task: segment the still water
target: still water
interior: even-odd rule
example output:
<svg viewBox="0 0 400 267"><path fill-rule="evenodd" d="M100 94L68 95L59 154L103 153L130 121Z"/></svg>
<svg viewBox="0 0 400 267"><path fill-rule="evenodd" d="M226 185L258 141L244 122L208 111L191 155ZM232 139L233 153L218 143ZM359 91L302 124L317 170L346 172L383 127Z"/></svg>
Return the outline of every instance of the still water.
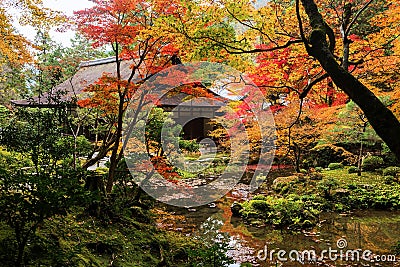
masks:
<svg viewBox="0 0 400 267"><path fill-rule="evenodd" d="M174 215L159 220L158 225L162 228L181 232L187 235L208 235L213 238L218 233L222 233L229 248L227 252L236 262L228 267L238 267L245 263L249 264L241 266L379 266L400 266L399 261L400 257L394 258L393 247L400 239L400 212L374 211L366 211L349 214L337 214L329 213L321 214L319 223L315 228L305 231L295 232L287 230L278 230L268 226L256 227L247 225L239 218L232 217L230 207L234 201L242 201L249 197L244 188L240 186L215 203L193 209L187 209L168 206L159 207Z"/></svg>

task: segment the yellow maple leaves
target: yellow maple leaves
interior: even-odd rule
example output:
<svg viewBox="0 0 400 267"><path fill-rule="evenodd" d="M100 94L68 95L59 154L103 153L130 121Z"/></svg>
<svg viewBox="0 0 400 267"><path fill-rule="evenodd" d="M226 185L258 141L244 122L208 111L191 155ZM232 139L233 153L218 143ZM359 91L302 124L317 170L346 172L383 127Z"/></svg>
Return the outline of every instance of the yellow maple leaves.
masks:
<svg viewBox="0 0 400 267"><path fill-rule="evenodd" d="M37 29L44 29L48 30L52 27L66 22L66 17L59 12L54 11L43 6L42 0L2 0L0 3L0 66L5 64L18 65L31 62L33 58L32 55L34 45L23 36L17 32L13 25L18 14L20 18L18 21L21 25L29 25L33 26Z"/></svg>

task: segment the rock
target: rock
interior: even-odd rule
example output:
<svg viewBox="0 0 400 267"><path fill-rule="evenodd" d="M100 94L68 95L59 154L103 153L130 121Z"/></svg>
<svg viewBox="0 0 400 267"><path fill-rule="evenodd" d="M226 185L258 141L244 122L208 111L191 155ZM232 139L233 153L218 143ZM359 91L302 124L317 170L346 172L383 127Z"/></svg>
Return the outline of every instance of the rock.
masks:
<svg viewBox="0 0 400 267"><path fill-rule="evenodd" d="M236 217L240 217L240 212L242 208L241 204L235 201L231 206L232 215Z"/></svg>
<svg viewBox="0 0 400 267"><path fill-rule="evenodd" d="M215 203L211 203L207 205L211 208L215 208L216 206L216 204Z"/></svg>
<svg viewBox="0 0 400 267"><path fill-rule="evenodd" d="M264 222L260 220L252 220L248 223L250 223L250 225L255 226L263 226L264 224Z"/></svg>

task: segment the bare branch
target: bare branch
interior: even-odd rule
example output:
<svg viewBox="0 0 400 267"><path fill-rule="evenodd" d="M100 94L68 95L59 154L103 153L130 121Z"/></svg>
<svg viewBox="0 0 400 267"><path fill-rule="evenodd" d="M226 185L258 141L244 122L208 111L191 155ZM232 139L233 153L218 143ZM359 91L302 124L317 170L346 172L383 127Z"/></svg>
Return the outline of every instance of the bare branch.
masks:
<svg viewBox="0 0 400 267"><path fill-rule="evenodd" d="M308 94L311 90L313 86L314 86L325 79L329 77L330 76L326 73L325 73L320 76L316 78L307 85L303 90L299 97L300 99L304 99Z"/></svg>
<svg viewBox="0 0 400 267"><path fill-rule="evenodd" d="M311 51L310 48L309 44L305 36L303 25L300 13L299 0L296 0L296 15L298 22L299 26L300 36L303 41L307 52Z"/></svg>
<svg viewBox="0 0 400 267"><path fill-rule="evenodd" d="M355 17L353 19L349 24L346 30L345 29L345 33L344 36L348 36L348 34L349 34L352 27L357 20L359 18L363 11L367 9L367 7L375 0L369 0L357 13Z"/></svg>

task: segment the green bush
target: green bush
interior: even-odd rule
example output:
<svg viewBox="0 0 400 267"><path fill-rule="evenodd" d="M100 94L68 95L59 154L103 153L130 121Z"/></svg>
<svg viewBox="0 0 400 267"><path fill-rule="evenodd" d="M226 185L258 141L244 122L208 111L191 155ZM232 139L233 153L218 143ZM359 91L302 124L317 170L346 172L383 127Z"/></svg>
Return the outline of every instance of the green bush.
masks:
<svg viewBox="0 0 400 267"><path fill-rule="evenodd" d="M315 167L315 171L318 172L322 172L323 170L323 168L321 167Z"/></svg>
<svg viewBox="0 0 400 267"><path fill-rule="evenodd" d="M373 171L377 169L382 167L384 164L384 162L382 158L378 156L367 156L363 161L362 165L362 169L365 171Z"/></svg>
<svg viewBox="0 0 400 267"><path fill-rule="evenodd" d="M180 149L185 150L189 152L195 152L199 151L200 146L198 142L195 140L186 140L183 139L179 140L179 145Z"/></svg>
<svg viewBox="0 0 400 267"><path fill-rule="evenodd" d="M343 169L344 167L342 163L330 163L328 166L329 169L332 170L339 169Z"/></svg>
<svg viewBox="0 0 400 267"><path fill-rule="evenodd" d="M395 176L393 177L398 176L396 175L400 173L400 167L392 166L390 167L388 167L383 170L383 175L385 176L389 175L390 176Z"/></svg>
<svg viewBox="0 0 400 267"><path fill-rule="evenodd" d="M354 166L350 166L348 169L348 173L350 174L359 172L358 171L358 168Z"/></svg>
<svg viewBox="0 0 400 267"><path fill-rule="evenodd" d="M291 195L285 198L267 197L266 200L252 200L242 203L243 209L240 215L251 222L254 218L263 219L267 223L279 228L287 227L296 229L307 228L314 226L318 220L318 214L320 213L314 201L295 195Z"/></svg>
<svg viewBox="0 0 400 267"><path fill-rule="evenodd" d="M396 180L396 178L394 176L390 175L386 175L385 177L384 175L384 180L385 184L389 184L389 185L394 183Z"/></svg>
<svg viewBox="0 0 400 267"><path fill-rule="evenodd" d="M400 255L400 241L396 242L398 243L393 247L394 252L396 255Z"/></svg>
<svg viewBox="0 0 400 267"><path fill-rule="evenodd" d="M356 156L351 153L343 148L330 144L326 144L322 145L318 145L310 150L310 159L314 166L326 167L332 162L339 162L345 165L351 165L356 164L357 160Z"/></svg>

